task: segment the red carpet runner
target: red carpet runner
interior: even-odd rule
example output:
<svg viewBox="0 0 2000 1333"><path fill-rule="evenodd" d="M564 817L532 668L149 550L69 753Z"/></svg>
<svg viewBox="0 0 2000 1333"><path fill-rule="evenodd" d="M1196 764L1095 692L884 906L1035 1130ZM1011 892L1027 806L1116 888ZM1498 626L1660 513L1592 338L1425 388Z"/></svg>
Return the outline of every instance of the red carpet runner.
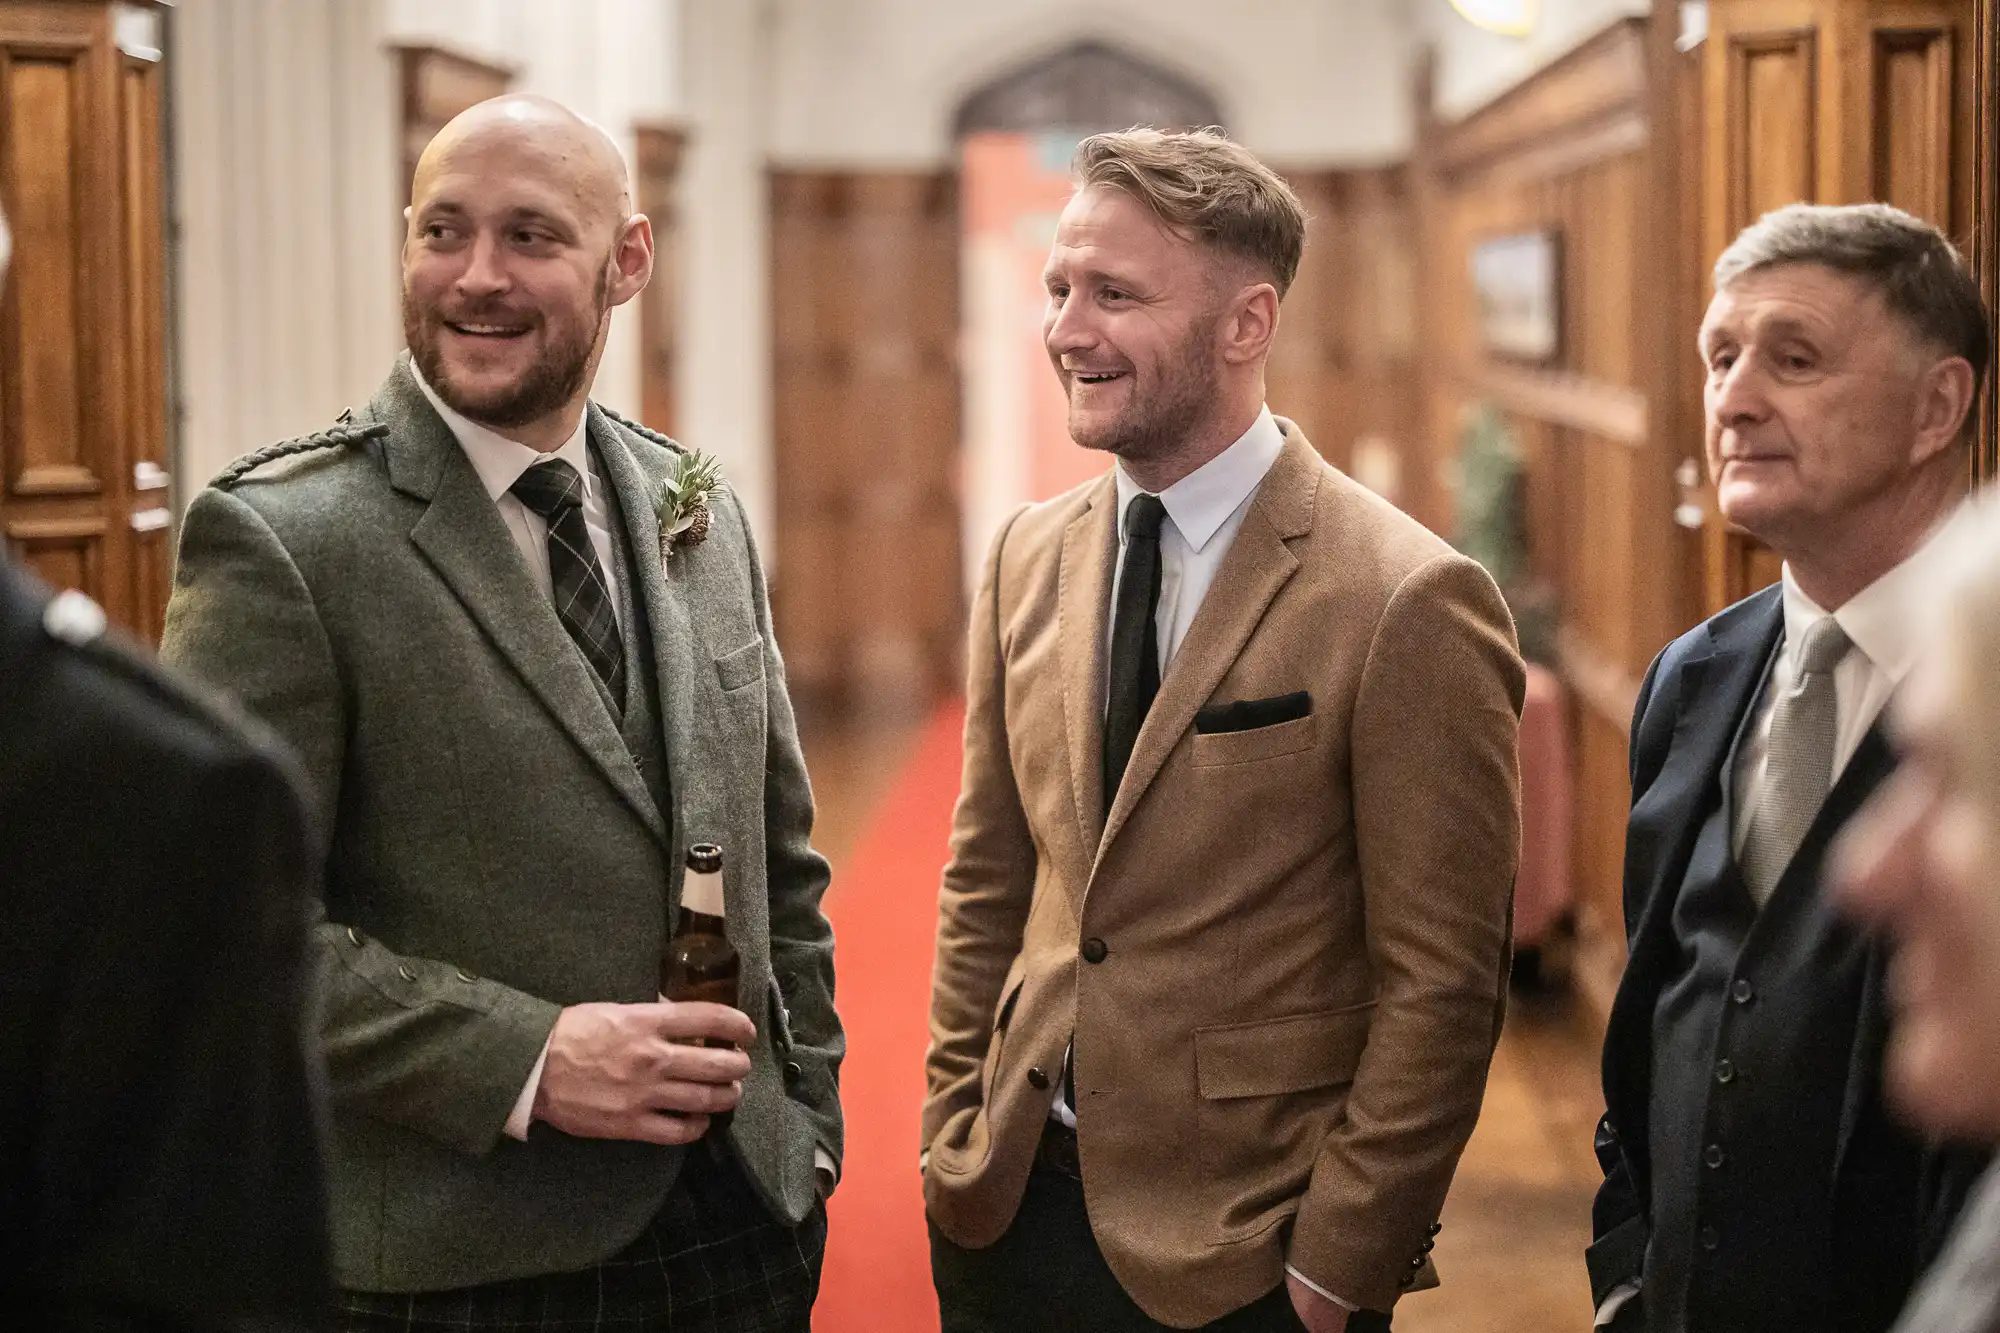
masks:
<svg viewBox="0 0 2000 1333"><path fill-rule="evenodd" d="M830 1206L830 1236L814 1333L937 1333L939 1325L929 1270L928 1244L917 1161L937 893L960 776L963 708L954 704L931 721L846 865L839 869L825 905L836 934L837 998L850 1046L841 1074L847 1145L843 1181Z"/></svg>

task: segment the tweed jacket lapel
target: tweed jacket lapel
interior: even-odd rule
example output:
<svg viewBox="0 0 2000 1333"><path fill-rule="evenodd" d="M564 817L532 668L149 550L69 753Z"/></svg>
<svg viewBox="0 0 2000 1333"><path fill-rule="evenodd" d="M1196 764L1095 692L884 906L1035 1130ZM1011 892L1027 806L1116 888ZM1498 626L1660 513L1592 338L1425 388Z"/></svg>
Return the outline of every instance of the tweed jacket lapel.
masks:
<svg viewBox="0 0 2000 1333"><path fill-rule="evenodd" d="M1117 549L1116 525L1118 509L1115 479L1108 472L1092 490L1089 504L1065 528L1058 573L1058 633L1062 678L1062 707L1082 860L1087 865L1095 857L1105 823L1103 784L1103 689L1106 670L1106 629Z"/></svg>
<svg viewBox="0 0 2000 1333"><path fill-rule="evenodd" d="M1173 750L1192 725L1195 713L1207 702L1244 649L1273 599L1300 567L1287 542L1311 532L1320 476L1320 457L1294 425L1280 421L1287 442L1259 486L1245 520L1161 682L1160 690L1143 724L1096 853L1097 866Z"/></svg>
<svg viewBox="0 0 2000 1333"><path fill-rule="evenodd" d="M590 669L569 638L549 602L536 587L493 502L447 426L423 396L402 359L370 404L369 413L392 429L383 446L392 486L426 505L410 532L412 541L490 641L570 739L594 762L610 785L662 844L669 832L589 674Z"/></svg>
<svg viewBox="0 0 2000 1333"><path fill-rule="evenodd" d="M642 440L634 443L629 434L593 403L588 412L588 431L619 505L632 555L632 573L638 584L634 601L648 621L658 682L661 720L671 798L676 808L670 823L679 828L689 782L688 764L693 745L692 684L699 636L685 599L693 549L677 554L674 568L681 578L670 577L660 556L660 534L652 498L668 474L669 451Z"/></svg>

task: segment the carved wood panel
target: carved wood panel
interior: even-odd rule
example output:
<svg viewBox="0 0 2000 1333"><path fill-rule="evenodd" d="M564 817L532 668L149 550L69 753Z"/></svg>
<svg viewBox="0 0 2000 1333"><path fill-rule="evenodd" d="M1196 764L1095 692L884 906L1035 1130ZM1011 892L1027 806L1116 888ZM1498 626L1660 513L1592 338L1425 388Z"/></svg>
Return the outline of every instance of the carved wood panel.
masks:
<svg viewBox="0 0 2000 1333"><path fill-rule="evenodd" d="M778 171L771 178L778 555L774 607L794 689L810 702L920 711L958 682L962 613L958 479L959 425L956 184L951 174Z"/></svg>
<svg viewBox="0 0 2000 1333"><path fill-rule="evenodd" d="M15 241L0 323L0 531L11 554L53 584L80 588L103 604L112 622L143 640L156 639L167 586L170 526L163 522L169 482L165 286L162 18L155 6L70 0L0 0L0 185Z"/></svg>

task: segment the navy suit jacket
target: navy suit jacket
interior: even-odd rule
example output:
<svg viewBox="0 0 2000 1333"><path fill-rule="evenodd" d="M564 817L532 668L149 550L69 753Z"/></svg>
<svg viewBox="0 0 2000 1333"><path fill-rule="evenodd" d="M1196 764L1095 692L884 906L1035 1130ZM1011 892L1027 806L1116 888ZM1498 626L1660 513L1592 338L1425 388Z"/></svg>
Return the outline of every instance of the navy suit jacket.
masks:
<svg viewBox="0 0 2000 1333"><path fill-rule="evenodd" d="M1654 1012L1662 989L1676 975L1678 952L1671 918L1698 834L1720 793L1734 738L1760 690L1764 669L1783 632L1782 585L1773 585L1709 619L1669 645L1653 662L1640 691L1631 732L1630 768L1632 791L1623 887L1629 958L1607 1029L1602 1071L1607 1109L1594 1143L1606 1177L1594 1204L1594 1241L1587 1256L1595 1302L1641 1275L1649 1233L1649 1116ZM1850 1042L1841 1113L1834 1168L1835 1274L1854 1289L1838 1303L1853 1310L1896 1309L1920 1270L1938 1251L1985 1157L1982 1153L1925 1145L1893 1121L1882 1096L1882 1059L1889 1018L1883 980L1888 950L1881 940L1869 945L1858 1021L1852 1033L1826 1033L1826 1039ZM1896 759L1878 720L1847 764L1798 853L1815 879L1833 838L1894 769ZM1755 1283L1756 1274L1733 1274L1733 1279Z"/></svg>

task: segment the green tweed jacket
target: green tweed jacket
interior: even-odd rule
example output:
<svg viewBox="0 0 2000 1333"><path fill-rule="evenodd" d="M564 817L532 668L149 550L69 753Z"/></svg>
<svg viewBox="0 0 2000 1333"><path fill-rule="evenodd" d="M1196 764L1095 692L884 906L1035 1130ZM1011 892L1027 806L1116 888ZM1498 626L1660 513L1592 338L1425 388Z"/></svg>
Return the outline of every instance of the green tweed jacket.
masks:
<svg viewBox="0 0 2000 1333"><path fill-rule="evenodd" d="M845 1042L833 1005L832 933L820 909L829 866L809 845L812 804L755 546L736 497L721 491L707 539L662 561L650 498L675 457L672 446L591 405L587 429L622 512L655 656L672 810L659 810L591 678L461 449L402 362L353 420L261 465L231 469L188 508L162 652L165 661L233 695L298 749L320 801L326 874L316 945L332 1106L330 1162L336 1280L354 1290L428 1291L592 1266L635 1239L673 1186L683 1150L569 1137L537 1122L524 1144L502 1131L562 1005L655 998L662 940L690 842L719 842L729 853L728 929L743 958L743 1003L760 1030L731 1138L769 1207L794 1222L815 1203L815 1148L841 1156L837 1073Z"/></svg>

